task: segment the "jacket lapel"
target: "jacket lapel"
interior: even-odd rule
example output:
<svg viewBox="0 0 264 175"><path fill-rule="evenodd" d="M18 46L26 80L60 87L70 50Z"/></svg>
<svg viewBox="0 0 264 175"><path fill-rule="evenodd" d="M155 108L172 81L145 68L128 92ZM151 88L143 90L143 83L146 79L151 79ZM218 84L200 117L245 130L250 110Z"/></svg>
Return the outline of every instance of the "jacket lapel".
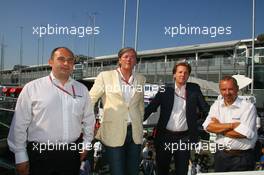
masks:
<svg viewBox="0 0 264 175"><path fill-rule="evenodd" d="M114 69L112 76L113 84L109 86L112 86L114 91L116 91L119 96L124 100L123 94L121 88L120 84L119 75L117 71L115 70Z"/></svg>
<svg viewBox="0 0 264 175"><path fill-rule="evenodd" d="M174 95L175 91L175 87L170 85L169 87L171 88L169 88L170 90L167 97L168 103L167 102L168 106L168 111L170 111L169 118L171 114L173 109L174 104L174 100L175 94Z"/></svg>
<svg viewBox="0 0 264 175"><path fill-rule="evenodd" d="M139 78L135 73L134 75L133 90L130 102L131 104L133 101L140 92L144 92L144 87L142 83L141 83Z"/></svg>
<svg viewBox="0 0 264 175"><path fill-rule="evenodd" d="M133 76L134 76L133 89L132 96L131 97L131 101L138 92L137 87L139 85L141 85L142 87L140 88L144 88L143 85L139 83L139 80L137 74L136 76L136 72ZM144 89L141 90L144 91Z"/></svg>

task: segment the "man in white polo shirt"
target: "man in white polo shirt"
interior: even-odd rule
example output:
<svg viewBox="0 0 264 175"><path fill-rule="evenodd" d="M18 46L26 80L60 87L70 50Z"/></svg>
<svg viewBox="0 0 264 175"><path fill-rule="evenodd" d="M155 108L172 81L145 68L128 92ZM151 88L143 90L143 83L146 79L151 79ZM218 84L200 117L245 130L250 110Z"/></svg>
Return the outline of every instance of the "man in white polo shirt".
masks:
<svg viewBox="0 0 264 175"><path fill-rule="evenodd" d="M215 154L215 172L241 171L245 171L254 170L255 163L255 159L253 149L255 145L257 139L256 116L256 110L255 105L251 103L239 98L237 94L239 89L237 83L236 79L230 76L225 76L220 82L219 86L221 95L222 95L223 99L216 100L211 107L207 118L203 124L204 129L212 133L217 133L216 143L218 144L218 150Z"/></svg>

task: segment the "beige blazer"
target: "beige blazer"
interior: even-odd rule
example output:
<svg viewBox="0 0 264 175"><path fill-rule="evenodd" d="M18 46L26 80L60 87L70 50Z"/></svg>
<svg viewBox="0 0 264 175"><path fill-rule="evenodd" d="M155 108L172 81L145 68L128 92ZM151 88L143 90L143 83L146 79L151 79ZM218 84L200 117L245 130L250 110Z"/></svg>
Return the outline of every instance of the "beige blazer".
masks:
<svg viewBox="0 0 264 175"><path fill-rule="evenodd" d="M142 125L144 113L144 89L145 77L141 75L137 74L134 75L134 81L133 86L135 91L128 105L127 103L126 103L122 94L119 76L117 70L111 70L102 72L98 75L92 88L90 92L91 99L93 104L95 104L101 96L104 108L103 109L103 116L101 125L95 137L103 142L102 143L108 146L115 147L122 146L125 141L127 130L128 114L130 114L132 125L132 133L133 139L136 144L141 144L142 142L143 127Z"/></svg>

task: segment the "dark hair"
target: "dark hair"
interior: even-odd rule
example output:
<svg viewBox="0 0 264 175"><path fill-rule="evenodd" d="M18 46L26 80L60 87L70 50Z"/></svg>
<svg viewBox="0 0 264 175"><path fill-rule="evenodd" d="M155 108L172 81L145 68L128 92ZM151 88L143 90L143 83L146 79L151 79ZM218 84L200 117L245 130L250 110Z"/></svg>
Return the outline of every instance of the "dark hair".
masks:
<svg viewBox="0 0 264 175"><path fill-rule="evenodd" d="M236 88L239 89L239 87L237 81L234 77L230 76L225 76L219 81L221 82L222 81L232 81ZM219 87L220 85L220 84L219 82Z"/></svg>
<svg viewBox="0 0 264 175"><path fill-rule="evenodd" d="M175 65L172 72L174 75L176 73L178 65L179 66L183 66L187 68L190 76L191 72L191 66L186 62L181 62L176 64Z"/></svg>
<svg viewBox="0 0 264 175"><path fill-rule="evenodd" d="M74 54L73 53L69 48L65 47L58 47L54 49L53 49L51 53L50 59L53 59L55 52L60 49L64 49L71 53L73 56L74 58Z"/></svg>

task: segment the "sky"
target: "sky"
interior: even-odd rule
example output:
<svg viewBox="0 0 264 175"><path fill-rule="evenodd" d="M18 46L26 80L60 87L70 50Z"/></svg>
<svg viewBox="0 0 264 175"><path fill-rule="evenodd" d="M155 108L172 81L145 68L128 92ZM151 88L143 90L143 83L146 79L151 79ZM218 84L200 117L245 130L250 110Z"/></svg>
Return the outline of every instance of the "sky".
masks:
<svg viewBox="0 0 264 175"><path fill-rule="evenodd" d="M15 65L20 63L20 48L22 48L22 63L25 65L33 65L47 63L50 53L55 47L64 46L68 47L73 50L75 54L98 56L116 54L122 46L123 14L124 12L124 0L2 0L0 4L0 43L4 49L4 68L11 68ZM252 38L252 0L140 0L139 12L138 35L137 51L189 45L246 39ZM127 0L125 43L125 47L134 47L135 43L136 5L137 0ZM264 32L264 25L263 21L264 17L264 0L256 0L255 20L255 36Z"/></svg>

